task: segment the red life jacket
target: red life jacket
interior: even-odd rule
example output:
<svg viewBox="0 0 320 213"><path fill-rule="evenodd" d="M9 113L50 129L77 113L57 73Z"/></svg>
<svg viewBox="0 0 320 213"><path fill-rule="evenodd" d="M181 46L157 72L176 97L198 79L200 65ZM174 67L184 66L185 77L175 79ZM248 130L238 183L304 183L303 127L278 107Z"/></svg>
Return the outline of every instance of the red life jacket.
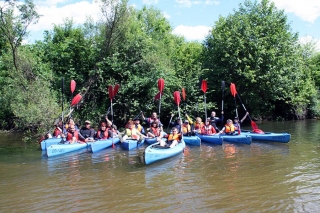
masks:
<svg viewBox="0 0 320 213"><path fill-rule="evenodd" d="M56 127L54 131L53 136L55 137L59 136L62 132L60 131L61 129L57 127Z"/></svg>
<svg viewBox="0 0 320 213"><path fill-rule="evenodd" d="M202 134L209 135L216 133L216 131L212 125L207 125L209 126L203 126L203 127L201 131Z"/></svg>
<svg viewBox="0 0 320 213"><path fill-rule="evenodd" d="M151 127L151 133L157 137L158 136L160 136L160 132L158 128Z"/></svg>
<svg viewBox="0 0 320 213"><path fill-rule="evenodd" d="M105 139L109 138L108 129L107 130L103 132L103 137L101 137L101 130L98 131L96 137L97 135L97 138L101 139Z"/></svg>
<svg viewBox="0 0 320 213"><path fill-rule="evenodd" d="M67 134L67 138L66 139L67 141L71 141L74 136L78 142L79 140L78 130L77 132L76 130L73 134L69 132Z"/></svg>

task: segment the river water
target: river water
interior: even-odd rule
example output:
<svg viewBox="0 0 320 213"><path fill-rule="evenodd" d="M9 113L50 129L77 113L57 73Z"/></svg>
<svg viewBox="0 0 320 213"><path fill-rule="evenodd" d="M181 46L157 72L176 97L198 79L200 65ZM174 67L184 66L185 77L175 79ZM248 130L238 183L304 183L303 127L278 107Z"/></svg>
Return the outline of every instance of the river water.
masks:
<svg viewBox="0 0 320 213"><path fill-rule="evenodd" d="M176 157L146 166L141 159L145 147L130 151L122 150L119 145L114 149L110 148L93 154L85 150L56 157L48 158L38 149L25 146L20 137L9 134L2 134L0 140L0 212L160 212L286 212L320 212L320 121L302 121L270 122L257 123L260 129L267 131L291 133L291 140L288 144L264 142L254 142L250 145L230 144L226 143L221 146L204 143L199 147L187 146L183 154Z"/></svg>

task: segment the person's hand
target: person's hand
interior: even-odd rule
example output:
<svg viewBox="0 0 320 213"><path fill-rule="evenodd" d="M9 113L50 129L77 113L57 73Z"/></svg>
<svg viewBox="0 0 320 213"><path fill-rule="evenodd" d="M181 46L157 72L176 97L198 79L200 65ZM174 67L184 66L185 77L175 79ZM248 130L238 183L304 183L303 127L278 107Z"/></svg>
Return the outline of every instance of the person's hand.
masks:
<svg viewBox="0 0 320 213"><path fill-rule="evenodd" d="M221 111L221 114L224 114L224 111Z"/></svg>

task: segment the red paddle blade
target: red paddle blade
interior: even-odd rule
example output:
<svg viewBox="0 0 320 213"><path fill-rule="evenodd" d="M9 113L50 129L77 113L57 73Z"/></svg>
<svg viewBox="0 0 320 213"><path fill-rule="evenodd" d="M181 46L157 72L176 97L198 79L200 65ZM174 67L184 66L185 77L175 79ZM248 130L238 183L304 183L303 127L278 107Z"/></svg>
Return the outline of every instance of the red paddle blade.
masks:
<svg viewBox="0 0 320 213"><path fill-rule="evenodd" d="M258 129L258 127L256 123L252 120L251 121L251 125L253 130Z"/></svg>
<svg viewBox="0 0 320 213"><path fill-rule="evenodd" d="M113 97L114 92L113 94L113 88L110 84L110 86L108 86L108 91L110 100L112 100L114 96Z"/></svg>
<svg viewBox="0 0 320 213"><path fill-rule="evenodd" d="M113 95L115 97L120 87L120 86L121 85L117 84L114 86Z"/></svg>
<svg viewBox="0 0 320 213"><path fill-rule="evenodd" d="M112 144L112 148L115 148L115 144L113 142Z"/></svg>
<svg viewBox="0 0 320 213"><path fill-rule="evenodd" d="M72 99L71 104L71 106L73 106L77 104L82 98L83 97L79 94L78 94Z"/></svg>
<svg viewBox="0 0 320 213"><path fill-rule="evenodd" d="M252 133L253 132L259 134L265 134L262 130L258 129L253 129Z"/></svg>
<svg viewBox="0 0 320 213"><path fill-rule="evenodd" d="M75 90L76 86L76 82L73 80L71 80L70 84L70 88L72 94Z"/></svg>
<svg viewBox="0 0 320 213"><path fill-rule="evenodd" d="M160 92L162 92L164 88L164 79L160 78L158 81L158 88Z"/></svg>
<svg viewBox="0 0 320 213"><path fill-rule="evenodd" d="M206 80L202 80L201 89L205 94L207 90L207 81Z"/></svg>
<svg viewBox="0 0 320 213"><path fill-rule="evenodd" d="M179 106L180 102L180 92L179 91L175 91L174 94L174 99L175 103Z"/></svg>
<svg viewBox="0 0 320 213"><path fill-rule="evenodd" d="M236 88L234 83L231 83L230 86L230 90L232 95L235 97L237 93Z"/></svg>
<svg viewBox="0 0 320 213"><path fill-rule="evenodd" d="M160 98L160 93L162 98L163 94L164 93L159 92L155 95L154 100L159 100Z"/></svg>
<svg viewBox="0 0 320 213"><path fill-rule="evenodd" d="M185 88L182 88L182 97L185 102L186 99L186 93Z"/></svg>

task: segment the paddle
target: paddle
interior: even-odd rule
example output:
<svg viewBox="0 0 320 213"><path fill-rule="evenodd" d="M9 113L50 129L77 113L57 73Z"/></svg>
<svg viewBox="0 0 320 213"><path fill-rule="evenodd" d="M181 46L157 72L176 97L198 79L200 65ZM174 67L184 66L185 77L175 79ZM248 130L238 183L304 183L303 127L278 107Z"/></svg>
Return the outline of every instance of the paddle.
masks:
<svg viewBox="0 0 320 213"><path fill-rule="evenodd" d="M169 128L172 121L172 119L174 115L172 112L171 117L169 121L168 127L167 128L167 132L169 132Z"/></svg>
<svg viewBox="0 0 320 213"><path fill-rule="evenodd" d="M236 92L235 84L233 83L230 84L230 89L231 93L234 98L236 113L236 117L238 117L238 113L237 109L236 98L237 90Z"/></svg>
<svg viewBox="0 0 320 213"><path fill-rule="evenodd" d="M71 102L70 107L71 109L71 107L76 105L77 104L78 104L82 97L79 93L78 95L75 96ZM45 137L44 135L39 141L39 144ZM51 132L51 131L53 129L49 130L46 134L46 135ZM73 110L72 110L68 113L68 117L70 113L71 114ZM62 119L62 129L64 124L63 123L63 118ZM63 116L64 116L64 112L65 113L63 110L62 115ZM62 130L63 132L63 129Z"/></svg>
<svg viewBox="0 0 320 213"><path fill-rule="evenodd" d="M184 101L184 106L186 115L187 114L186 105L187 105L186 102L186 93L185 88L182 88L182 98ZM187 129L187 134L191 133L190 132L188 128Z"/></svg>
<svg viewBox="0 0 320 213"><path fill-rule="evenodd" d="M112 85L108 86L108 92L111 104L111 108L112 124L113 126L113 102L112 102L120 87L119 83L118 85L117 83L114 87L110 86ZM112 148L116 148L115 147L113 140L113 136L112 138Z"/></svg>
<svg viewBox="0 0 320 213"><path fill-rule="evenodd" d="M186 101L186 93L185 88L182 88L182 98L184 102L185 111L186 113L186 104L187 106Z"/></svg>
<svg viewBox="0 0 320 213"><path fill-rule="evenodd" d="M224 95L225 85L225 81L223 81L221 82L222 94L222 111L224 111ZM224 120L223 122L224 119L224 116L222 116L221 123L221 130L224 124Z"/></svg>
<svg viewBox="0 0 320 213"><path fill-rule="evenodd" d="M70 89L73 97L73 94L75 90L76 86L76 82L73 80L71 80L70 83Z"/></svg>
<svg viewBox="0 0 320 213"><path fill-rule="evenodd" d="M233 93L235 97L236 94L241 103L245 111L248 112L243 103L237 91L234 83L231 83L230 88L231 90L232 88L231 92L232 93ZM258 128L257 124L253 121L250 115L248 114L250 121L251 119L251 124L253 131L253 132L261 134L264 134L264 132ZM232 84L232 87L231 86Z"/></svg>
<svg viewBox="0 0 320 213"><path fill-rule="evenodd" d="M180 114L180 107L179 109L180 101L180 93L179 91L175 91L174 94L174 100L177 105L178 109L178 114L180 119L180 123L182 124L182 122ZM183 138L182 130L182 125L180 125L181 127L180 126L181 130L180 128L181 135L181 138Z"/></svg>
<svg viewBox="0 0 320 213"><path fill-rule="evenodd" d="M205 96L207 89L207 81L206 80L202 80L201 89L204 93L204 98L205 112L205 120L207 120L207 116L206 101L206 94Z"/></svg>
<svg viewBox="0 0 320 213"><path fill-rule="evenodd" d="M64 78L62 78L61 86L62 100L62 115L61 119L62 123L62 127L63 127L64 113Z"/></svg>
<svg viewBox="0 0 320 213"><path fill-rule="evenodd" d="M162 94L164 87L164 82L165 84L164 79L160 78L158 81L158 87L160 96L159 99L159 120L160 118L161 104L161 100Z"/></svg>
<svg viewBox="0 0 320 213"><path fill-rule="evenodd" d="M198 84L199 90L201 90L202 82L202 78L200 75ZM199 103L199 99L198 98L196 107L197 111L197 115L195 117L199 116L199 106L198 108Z"/></svg>

